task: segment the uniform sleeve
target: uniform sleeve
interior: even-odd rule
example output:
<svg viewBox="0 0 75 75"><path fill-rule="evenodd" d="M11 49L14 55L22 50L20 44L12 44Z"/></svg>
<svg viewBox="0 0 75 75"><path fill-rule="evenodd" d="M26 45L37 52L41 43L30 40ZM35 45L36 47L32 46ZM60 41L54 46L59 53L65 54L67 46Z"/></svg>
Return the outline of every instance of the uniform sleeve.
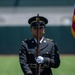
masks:
<svg viewBox="0 0 75 75"><path fill-rule="evenodd" d="M23 41L20 48L19 53L19 59L21 67L22 70L25 75L32 74L32 72L27 63L27 62L26 49L25 44L24 46L24 41Z"/></svg>
<svg viewBox="0 0 75 75"><path fill-rule="evenodd" d="M60 63L60 58L57 46L54 42L51 52L50 65L50 67L56 68L59 67Z"/></svg>
<svg viewBox="0 0 75 75"><path fill-rule="evenodd" d="M58 49L55 43L53 43L50 55L50 59L49 57L44 57L44 62L48 64L50 67L55 68L59 67L60 63L60 58L59 54Z"/></svg>

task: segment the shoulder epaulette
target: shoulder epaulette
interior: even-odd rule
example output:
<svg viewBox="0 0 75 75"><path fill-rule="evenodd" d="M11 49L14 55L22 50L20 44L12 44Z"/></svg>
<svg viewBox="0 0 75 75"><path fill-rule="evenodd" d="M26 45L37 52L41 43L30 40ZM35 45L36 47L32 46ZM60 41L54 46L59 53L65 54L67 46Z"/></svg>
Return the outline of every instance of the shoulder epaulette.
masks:
<svg viewBox="0 0 75 75"><path fill-rule="evenodd" d="M46 40L53 41L53 39L46 38Z"/></svg>
<svg viewBox="0 0 75 75"><path fill-rule="evenodd" d="M28 43L32 41L32 39L24 39L24 41Z"/></svg>
<svg viewBox="0 0 75 75"><path fill-rule="evenodd" d="M29 39L24 39L25 42L29 41Z"/></svg>
<svg viewBox="0 0 75 75"><path fill-rule="evenodd" d="M24 41L27 41L29 39L24 39Z"/></svg>

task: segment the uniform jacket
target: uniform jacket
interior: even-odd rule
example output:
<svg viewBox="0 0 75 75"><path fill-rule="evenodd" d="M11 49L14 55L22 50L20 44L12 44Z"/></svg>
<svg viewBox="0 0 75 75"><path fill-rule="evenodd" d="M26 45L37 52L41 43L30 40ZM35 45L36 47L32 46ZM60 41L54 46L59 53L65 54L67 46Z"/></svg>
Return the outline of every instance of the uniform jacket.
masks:
<svg viewBox="0 0 75 75"><path fill-rule="evenodd" d="M44 63L42 64L40 64L40 75L52 75L52 71L51 68L58 68L60 64L60 58L57 46L56 45L53 41L53 40L45 38L44 38L42 42L42 43L39 44L40 54L40 56L44 57ZM28 39L23 41L22 42L19 53L19 57L21 68L24 74L25 75L29 74L36 75L36 63L35 58L36 54L36 50L37 46L36 48L36 43L33 37L32 39Z"/></svg>

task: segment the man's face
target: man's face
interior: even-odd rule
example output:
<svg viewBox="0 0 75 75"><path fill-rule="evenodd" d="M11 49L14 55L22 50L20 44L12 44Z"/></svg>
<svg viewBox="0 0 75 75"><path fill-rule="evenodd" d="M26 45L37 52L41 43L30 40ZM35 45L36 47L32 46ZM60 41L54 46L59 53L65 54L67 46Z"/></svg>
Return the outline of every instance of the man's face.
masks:
<svg viewBox="0 0 75 75"><path fill-rule="evenodd" d="M39 27L33 26L35 27L31 27L31 31L34 37L37 38L39 38L40 40L43 36L45 32L45 30L44 26L37 26ZM37 37L37 33L38 33L38 37Z"/></svg>

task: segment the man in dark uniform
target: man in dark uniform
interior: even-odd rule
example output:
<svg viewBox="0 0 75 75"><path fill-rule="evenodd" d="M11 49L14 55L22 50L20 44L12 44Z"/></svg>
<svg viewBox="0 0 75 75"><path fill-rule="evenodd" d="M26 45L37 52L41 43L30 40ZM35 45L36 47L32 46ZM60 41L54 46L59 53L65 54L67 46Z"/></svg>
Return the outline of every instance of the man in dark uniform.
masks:
<svg viewBox="0 0 75 75"><path fill-rule="evenodd" d="M21 68L24 74L25 75L36 75L36 71L37 63L40 64L40 75L52 75L52 71L51 68L58 68L60 64L60 58L58 50L56 43L52 40L44 37L45 31L45 27L48 22L48 21L45 17L41 16L33 16L35 17L31 17L28 21L28 22L30 25L31 30L33 37L32 39L27 39L23 41L22 42L19 53L19 57ZM36 57L37 47L37 41L39 41L39 45L40 55Z"/></svg>

